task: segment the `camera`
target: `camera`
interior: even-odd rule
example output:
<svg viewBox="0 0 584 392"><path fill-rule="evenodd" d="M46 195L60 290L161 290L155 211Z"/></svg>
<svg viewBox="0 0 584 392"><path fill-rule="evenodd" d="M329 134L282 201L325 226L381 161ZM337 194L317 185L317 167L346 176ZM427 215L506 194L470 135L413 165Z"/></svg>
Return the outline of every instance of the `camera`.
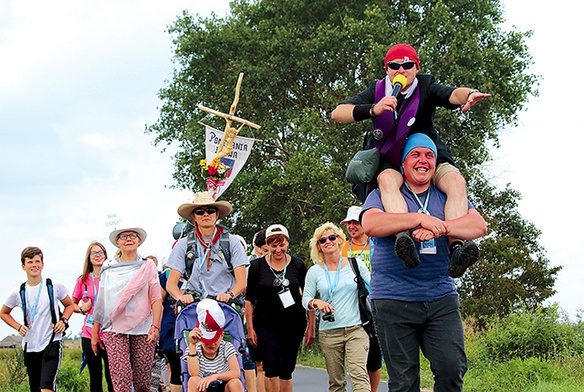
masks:
<svg viewBox="0 0 584 392"><path fill-rule="evenodd" d="M334 313L330 312L332 313L327 313L322 315L322 320L330 322L335 322L335 318Z"/></svg>

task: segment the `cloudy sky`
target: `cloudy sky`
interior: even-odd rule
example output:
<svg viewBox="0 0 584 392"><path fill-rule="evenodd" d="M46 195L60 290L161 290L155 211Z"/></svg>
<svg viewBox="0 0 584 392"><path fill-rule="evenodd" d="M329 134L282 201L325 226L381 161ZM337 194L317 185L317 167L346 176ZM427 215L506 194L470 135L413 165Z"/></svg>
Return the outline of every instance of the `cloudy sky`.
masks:
<svg viewBox="0 0 584 392"><path fill-rule="evenodd" d="M172 190L172 147L164 153L152 145L153 135L144 134L145 125L154 123L158 117L157 91L173 76L171 37L165 30L184 9L207 16L212 10L222 17L228 10L228 1L176 0L102 0L98 2L85 0L0 0L0 229L3 275L0 291L0 300L4 301L10 289L26 279L19 262L20 251L27 245L38 245L45 253L45 276L50 276L71 288L80 272L86 247L93 238L103 242L113 254L114 247L108 242L108 221L122 219L122 225L144 227L149 235L141 250L142 254L154 253L161 259L168 255L178 205L193 198L189 191ZM497 159L488 170L500 186L509 183L523 195L519 210L542 231L541 240L553 265L564 265L556 286L558 293L553 299L573 317L582 306L578 300L584 294L579 281L582 271L578 235L571 236L573 224L584 220L582 208L576 205L567 212L558 213L551 198L562 193L580 194L579 152L567 147L584 145L582 133L577 132L573 113L577 113L578 96L565 77L583 55L574 53L581 45L572 40L579 35L576 13L558 13L573 6L566 0L558 0L538 16L524 11L533 5L527 0L508 0L505 7L508 26L515 25L521 30L534 29L535 33L528 43L536 62L532 72L542 75L541 96L531 100L526 111L520 114L520 127L507 130L501 138L502 148L495 152ZM0 322L0 338L15 331ZM81 317L73 316L73 332L80 329Z"/></svg>

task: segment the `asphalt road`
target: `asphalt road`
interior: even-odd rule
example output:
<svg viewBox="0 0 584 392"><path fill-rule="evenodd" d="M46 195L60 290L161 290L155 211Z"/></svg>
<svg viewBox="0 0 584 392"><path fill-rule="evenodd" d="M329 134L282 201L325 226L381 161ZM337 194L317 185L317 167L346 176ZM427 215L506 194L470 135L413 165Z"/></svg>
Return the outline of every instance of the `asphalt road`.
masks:
<svg viewBox="0 0 584 392"><path fill-rule="evenodd" d="M328 376L325 370L305 367L301 366L297 366L295 371L293 374L293 390L301 392L328 392ZM387 383L382 381L377 392L384 392L388 390ZM350 380L347 383L347 391L352 391L350 384Z"/></svg>

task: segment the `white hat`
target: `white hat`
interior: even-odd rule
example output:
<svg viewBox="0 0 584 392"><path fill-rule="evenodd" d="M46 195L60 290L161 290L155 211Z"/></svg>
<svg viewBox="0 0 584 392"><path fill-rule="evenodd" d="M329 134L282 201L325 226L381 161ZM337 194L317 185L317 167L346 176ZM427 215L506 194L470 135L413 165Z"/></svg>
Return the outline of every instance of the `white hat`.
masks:
<svg viewBox="0 0 584 392"><path fill-rule="evenodd" d="M199 192L194 194L194 198L192 203L185 203L180 205L177 210L178 214L182 217L187 220L192 221L192 215L194 210L199 207L213 206L217 208L219 213L218 218L222 218L228 215L232 212L232 206L229 202L225 201L217 201L207 192Z"/></svg>
<svg viewBox="0 0 584 392"><path fill-rule="evenodd" d="M109 236L110 241L114 246L118 247L117 242L117 241L119 234L123 233L128 231L137 233L140 236L141 240L140 245L143 244L146 239L147 235L144 229L137 227L132 227L130 228L124 228L112 231Z"/></svg>
<svg viewBox="0 0 584 392"><path fill-rule="evenodd" d="M362 210L362 207L358 206L350 206L347 212L347 216L340 222L343 224L347 223L351 221L355 221L360 222L359 217Z"/></svg>
<svg viewBox="0 0 584 392"><path fill-rule="evenodd" d="M200 329L202 334L200 341L206 344L211 344L217 342L221 337L225 323L225 317L223 312L217 301L207 298L206 298L197 303L197 322L195 327Z"/></svg>
<svg viewBox="0 0 584 392"><path fill-rule="evenodd" d="M287 229L283 225L277 224L273 224L266 229L265 235L266 241L269 237L273 236L278 235L280 234L286 236L289 240L289 234Z"/></svg>

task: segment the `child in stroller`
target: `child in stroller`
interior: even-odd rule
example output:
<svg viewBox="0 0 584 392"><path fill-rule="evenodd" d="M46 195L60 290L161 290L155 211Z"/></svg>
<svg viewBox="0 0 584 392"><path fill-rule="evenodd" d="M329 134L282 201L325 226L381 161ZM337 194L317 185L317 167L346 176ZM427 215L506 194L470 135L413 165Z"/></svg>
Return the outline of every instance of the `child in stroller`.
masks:
<svg viewBox="0 0 584 392"><path fill-rule="evenodd" d="M207 298L183 308L176 319L175 336L177 343L177 351L184 352L182 368L183 372L183 387L190 392L209 392L213 391L244 392L243 384L244 384L240 352L244 350L245 337L239 314L229 305Z"/></svg>

